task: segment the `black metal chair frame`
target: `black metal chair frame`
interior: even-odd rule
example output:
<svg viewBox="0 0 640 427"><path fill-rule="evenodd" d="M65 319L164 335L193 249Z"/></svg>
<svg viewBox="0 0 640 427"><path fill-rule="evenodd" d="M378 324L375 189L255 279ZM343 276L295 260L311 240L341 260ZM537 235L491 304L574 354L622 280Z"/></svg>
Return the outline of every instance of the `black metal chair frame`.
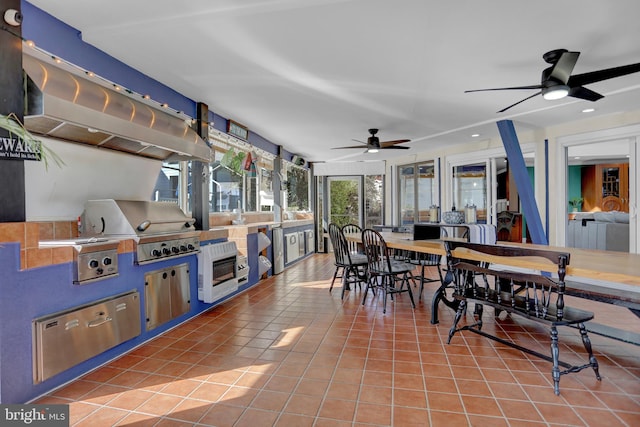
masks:
<svg viewBox="0 0 640 427"><path fill-rule="evenodd" d="M394 295L405 292L409 294L410 300L413 308L415 308L415 304L410 282L415 283L415 279L412 273L414 266L406 262L401 262L396 260L392 260L392 255L388 248L384 239L381 234L372 229L364 229L362 232L362 241L364 246L364 250L368 260L368 275L367 284L363 298L362 304L365 304L368 291L371 288L375 295L375 291L378 287L384 291L383 313L386 313L387 298L390 294L393 301Z"/></svg>
<svg viewBox="0 0 640 427"><path fill-rule="evenodd" d="M368 260L364 254L353 254L350 252L347 240L341 228L332 222L329 226L329 232L334 254L336 267L330 287L329 292L333 289L336 278L341 277L343 285L341 295L341 299L343 299L346 291L350 289L350 284L356 284L360 287L367 279L367 270Z"/></svg>

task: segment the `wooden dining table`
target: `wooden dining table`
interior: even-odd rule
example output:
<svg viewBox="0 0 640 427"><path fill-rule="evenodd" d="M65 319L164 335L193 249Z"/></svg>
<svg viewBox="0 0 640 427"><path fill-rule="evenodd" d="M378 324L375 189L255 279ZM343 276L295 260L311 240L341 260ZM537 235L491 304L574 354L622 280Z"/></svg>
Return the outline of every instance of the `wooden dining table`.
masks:
<svg viewBox="0 0 640 427"><path fill-rule="evenodd" d="M606 302L615 304L618 299L628 300L630 296L632 301L640 301L640 254L540 245L536 245L525 243L501 242L497 244L508 246L520 246L569 253L570 259L567 269L567 281L575 281L587 294L590 287L597 288L600 294L605 293L612 297ZM412 233L381 232L388 248L393 249L446 256L444 244L446 239L414 240ZM515 257L507 259L501 258L499 264L520 268L530 269L555 273L558 267L544 258L532 257ZM437 310L440 301L452 308L455 302L446 300L445 289L450 283L451 278L446 278L445 281L435 293L432 300L432 308L431 323L438 323ZM496 262L490 256L466 251L457 255L477 261ZM357 234L347 234L347 239L354 241L361 241L361 236ZM637 307L637 303L634 302L626 307ZM456 250L451 254L456 257ZM598 285L591 285L595 281ZM634 312L640 313L636 308ZM582 279L587 279L583 284Z"/></svg>

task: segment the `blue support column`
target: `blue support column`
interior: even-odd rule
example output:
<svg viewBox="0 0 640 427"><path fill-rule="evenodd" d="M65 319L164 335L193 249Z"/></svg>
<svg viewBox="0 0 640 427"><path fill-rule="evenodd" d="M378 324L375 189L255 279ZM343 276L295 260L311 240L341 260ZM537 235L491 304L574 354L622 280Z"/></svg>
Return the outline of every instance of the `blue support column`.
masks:
<svg viewBox="0 0 640 427"><path fill-rule="evenodd" d="M506 151L511 173L513 174L516 183L528 229L533 243L536 244L548 245L548 239L542 224L536 202L532 185L530 183L521 149L512 121L508 120L497 121L498 128Z"/></svg>

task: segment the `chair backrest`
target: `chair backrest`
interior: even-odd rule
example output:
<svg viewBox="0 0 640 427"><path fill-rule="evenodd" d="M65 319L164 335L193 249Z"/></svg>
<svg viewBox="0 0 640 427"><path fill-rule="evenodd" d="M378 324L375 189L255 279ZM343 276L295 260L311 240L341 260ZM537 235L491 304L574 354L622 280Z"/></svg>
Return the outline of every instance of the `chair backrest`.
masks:
<svg viewBox="0 0 640 427"><path fill-rule="evenodd" d="M347 224L342 227L343 234L356 234L361 235L362 231L361 227L356 224ZM349 252L353 254L357 253L361 253L361 245L357 241L348 240L347 243Z"/></svg>
<svg viewBox="0 0 640 427"><path fill-rule="evenodd" d="M372 229L364 229L362 232L362 241L364 246L364 250L367 257L369 271L373 273L387 271L391 271L391 262L385 240L380 233Z"/></svg>
<svg viewBox="0 0 640 427"><path fill-rule="evenodd" d="M340 227L334 223L329 223L329 234L333 249L336 264L341 265L347 265L351 264L351 263L347 241Z"/></svg>
<svg viewBox="0 0 640 427"><path fill-rule="evenodd" d="M454 283L454 293L486 299L496 299L499 304L507 304L532 316L543 318L551 314L561 320L563 317L566 267L569 263L570 253L542 249L478 244L463 242L445 241L448 269L453 273ZM502 258L525 257L537 257L549 260L548 273L557 270L558 280L553 280L542 273L513 271L502 268L492 268L490 262L480 262L474 253L489 256L493 264L500 264ZM463 248L469 251L458 251L453 255L454 250ZM549 313L550 306L554 312Z"/></svg>

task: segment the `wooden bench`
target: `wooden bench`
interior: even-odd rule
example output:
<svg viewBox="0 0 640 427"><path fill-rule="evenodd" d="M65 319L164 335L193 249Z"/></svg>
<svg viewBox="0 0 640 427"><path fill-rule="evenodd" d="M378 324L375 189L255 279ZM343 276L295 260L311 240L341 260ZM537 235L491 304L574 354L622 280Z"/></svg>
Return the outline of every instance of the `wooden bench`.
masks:
<svg viewBox="0 0 640 427"><path fill-rule="evenodd" d="M583 310L565 306L564 296L566 291L564 279L570 256L568 253L536 249L446 241L445 248L449 272L453 274L453 298L459 303L448 339L448 344L457 331L468 330L530 354L552 362L552 374L555 395L559 395L559 383L561 375L580 371L588 367L593 369L598 380L600 380L598 365L584 323L594 318L593 313ZM483 306L493 307L496 312L503 311L543 324L550 328L551 348L551 355L546 355L486 332L482 330ZM588 362L582 365L573 365L559 360L558 326L574 326L579 329L583 345L588 355ZM553 280L543 273L525 273L495 268L503 257L540 257L549 260L549 272L557 272L558 280ZM475 312L477 319L474 323L458 327L459 322L465 313L469 302L475 303ZM482 262L477 259L490 260L492 262Z"/></svg>

